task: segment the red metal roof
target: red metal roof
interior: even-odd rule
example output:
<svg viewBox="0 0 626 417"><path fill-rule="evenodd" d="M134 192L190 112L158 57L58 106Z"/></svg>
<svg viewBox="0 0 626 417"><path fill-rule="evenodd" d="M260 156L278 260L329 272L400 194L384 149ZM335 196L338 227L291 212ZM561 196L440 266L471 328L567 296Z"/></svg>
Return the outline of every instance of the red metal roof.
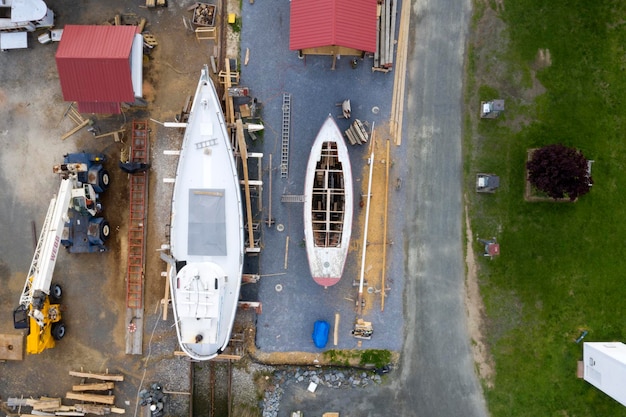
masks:
<svg viewBox="0 0 626 417"><path fill-rule="evenodd" d="M291 0L290 11L290 50L297 50L335 45L352 48L368 52L375 52L376 46L376 37L377 19L376 14L377 0Z"/></svg>
<svg viewBox="0 0 626 417"><path fill-rule="evenodd" d="M64 101L71 101L97 103L104 102L109 103L130 102L134 101L134 93L132 84L130 54L134 36L136 32L136 26L65 25L56 55L56 60Z"/></svg>
<svg viewBox="0 0 626 417"><path fill-rule="evenodd" d="M78 110L79 113L84 113L107 114L121 114L121 106L119 102L77 102Z"/></svg>

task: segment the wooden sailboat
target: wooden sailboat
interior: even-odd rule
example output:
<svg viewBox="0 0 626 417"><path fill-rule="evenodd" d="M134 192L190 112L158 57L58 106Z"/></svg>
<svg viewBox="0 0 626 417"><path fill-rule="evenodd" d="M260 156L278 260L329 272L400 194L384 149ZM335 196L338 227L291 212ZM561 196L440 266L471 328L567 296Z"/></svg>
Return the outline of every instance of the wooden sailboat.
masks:
<svg viewBox="0 0 626 417"><path fill-rule="evenodd" d="M333 118L330 114L320 129L312 147L307 167L305 183L304 223L306 248L311 274L316 283L325 287L335 285L341 278L348 253L352 225L353 209L353 195L352 174L348 150L342 135Z"/></svg>

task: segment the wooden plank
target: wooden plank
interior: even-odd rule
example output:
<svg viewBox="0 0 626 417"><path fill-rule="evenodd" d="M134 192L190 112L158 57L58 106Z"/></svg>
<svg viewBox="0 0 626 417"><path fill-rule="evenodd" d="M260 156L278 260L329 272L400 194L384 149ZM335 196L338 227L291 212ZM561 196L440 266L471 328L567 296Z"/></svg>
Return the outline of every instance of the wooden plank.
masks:
<svg viewBox="0 0 626 417"><path fill-rule="evenodd" d="M4 334L0 334L0 360L23 360L23 344L24 338L23 334L6 334L2 333Z"/></svg>
<svg viewBox="0 0 626 417"><path fill-rule="evenodd" d="M255 247L254 242L254 236L252 226L251 199L250 193L247 156L247 146L245 142L243 130L243 124L241 119L236 119L236 134L242 162L242 168L244 175L244 187L247 211L246 209L248 228L248 232L249 248L252 249Z"/></svg>
<svg viewBox="0 0 626 417"><path fill-rule="evenodd" d="M64 140L71 136L89 124L90 120L88 118L81 123L62 136L61 139Z"/></svg>
<svg viewBox="0 0 626 417"><path fill-rule="evenodd" d="M95 383L81 384L73 385L72 388L73 391L101 391L110 390L114 389L114 382L103 382L99 383Z"/></svg>
<svg viewBox="0 0 626 417"><path fill-rule="evenodd" d="M83 372L73 371L69 371L69 375L82 378L89 378L107 381L117 381L119 382L124 381L124 375L120 374L112 374L104 373L106 374L95 373Z"/></svg>
<svg viewBox="0 0 626 417"><path fill-rule="evenodd" d="M577 378L583 378L584 376L584 362L582 361L578 361L577 364L577 369L576 374Z"/></svg>
<svg viewBox="0 0 626 417"><path fill-rule="evenodd" d="M356 139L350 129L347 129L345 132L345 134L348 139L352 145L355 145L356 143Z"/></svg>
<svg viewBox="0 0 626 417"><path fill-rule="evenodd" d="M84 393L68 392L66 394L66 398L69 399L106 404L113 405L115 401L115 395L105 395Z"/></svg>
<svg viewBox="0 0 626 417"><path fill-rule="evenodd" d="M168 318L168 314L170 299L170 289L169 278L171 271L171 266L169 262L167 265L167 270L165 274L165 288L164 297L161 301L163 310L162 315L162 320L166 322Z"/></svg>
<svg viewBox="0 0 626 417"><path fill-rule="evenodd" d="M88 404L76 404L75 407L76 411L81 412L88 414L103 415L112 413L112 408L106 405Z"/></svg>
<svg viewBox="0 0 626 417"><path fill-rule="evenodd" d="M61 398L42 397L39 399L34 401L30 404L34 410L45 411L53 411L59 409L61 406Z"/></svg>

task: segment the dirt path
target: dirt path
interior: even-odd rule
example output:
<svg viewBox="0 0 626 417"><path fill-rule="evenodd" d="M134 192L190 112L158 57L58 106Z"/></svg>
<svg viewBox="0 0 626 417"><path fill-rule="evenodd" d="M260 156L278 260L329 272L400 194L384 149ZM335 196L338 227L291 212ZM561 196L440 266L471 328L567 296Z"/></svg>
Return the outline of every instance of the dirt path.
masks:
<svg viewBox="0 0 626 417"><path fill-rule="evenodd" d="M471 227L468 211L466 204L465 211L466 241L466 253L465 260L467 269L466 273L465 288L465 304L467 311L468 330L472 341L471 347L473 356L476 363L480 378L485 382L488 387L493 387L495 373L493 359L490 355L482 332L484 321L485 308L481 298L477 267L474 249L475 242Z"/></svg>

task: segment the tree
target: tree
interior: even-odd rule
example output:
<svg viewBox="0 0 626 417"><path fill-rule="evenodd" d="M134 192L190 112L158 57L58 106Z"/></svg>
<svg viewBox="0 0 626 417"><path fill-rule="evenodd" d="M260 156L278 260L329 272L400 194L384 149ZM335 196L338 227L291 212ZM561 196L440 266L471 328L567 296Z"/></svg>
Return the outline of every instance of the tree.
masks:
<svg viewBox="0 0 626 417"><path fill-rule="evenodd" d="M588 162L584 155L577 149L567 147L561 144L552 144L535 150L531 156L531 160L527 162L528 180L535 188L545 193L550 197L555 199L568 198L572 201L590 191L592 180L588 168Z"/></svg>

